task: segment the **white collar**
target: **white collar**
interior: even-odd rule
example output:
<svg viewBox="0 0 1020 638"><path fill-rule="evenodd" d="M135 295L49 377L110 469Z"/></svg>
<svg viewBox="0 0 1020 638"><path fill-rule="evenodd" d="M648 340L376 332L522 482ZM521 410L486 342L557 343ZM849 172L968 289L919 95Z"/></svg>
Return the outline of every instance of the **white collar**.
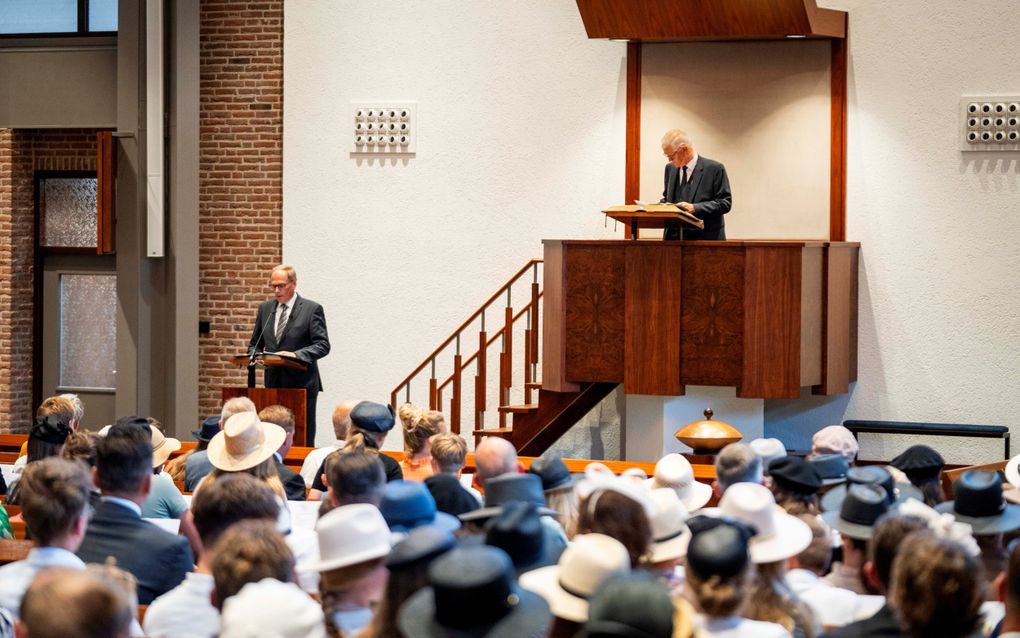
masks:
<svg viewBox="0 0 1020 638"><path fill-rule="evenodd" d="M100 497L102 501L116 504L126 508L134 512L137 516L141 517L141 507L133 501L115 496L104 496Z"/></svg>
<svg viewBox="0 0 1020 638"><path fill-rule="evenodd" d="M686 166L688 174L688 179L689 179L696 165L699 158L699 156L696 152L688 163L681 167L681 171Z"/></svg>
<svg viewBox="0 0 1020 638"><path fill-rule="evenodd" d="M35 547L30 550L25 560L30 564L46 567L84 568L85 564L80 558L73 553L63 548L48 546L46 547Z"/></svg>
<svg viewBox="0 0 1020 638"><path fill-rule="evenodd" d="M295 293L288 302L280 305L278 301L278 310L280 306L286 307L288 311L288 315L291 312L298 297L298 295L295 291Z"/></svg>

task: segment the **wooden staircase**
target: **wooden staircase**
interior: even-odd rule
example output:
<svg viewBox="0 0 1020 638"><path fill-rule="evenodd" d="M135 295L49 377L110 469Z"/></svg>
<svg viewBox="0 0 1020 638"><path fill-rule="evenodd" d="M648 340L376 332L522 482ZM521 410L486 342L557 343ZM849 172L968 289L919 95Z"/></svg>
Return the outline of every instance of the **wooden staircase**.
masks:
<svg viewBox="0 0 1020 638"><path fill-rule="evenodd" d="M542 291L539 284L542 260L530 260L391 391L391 402L395 409L401 402L411 402L445 412L451 432L462 434L466 414L476 443L484 436L500 436L512 442L521 454L539 456L613 390L617 383L597 383L579 384L576 391L558 392L543 390L541 381L537 379ZM491 335L486 328L487 314L498 314L501 320L499 328ZM489 349L497 349L498 374L489 375ZM478 344L470 354L462 353L462 341ZM474 366L471 382L465 386L463 378ZM512 303L515 298L527 300L521 307L515 308ZM501 309L497 307L500 300L506 298Z"/></svg>

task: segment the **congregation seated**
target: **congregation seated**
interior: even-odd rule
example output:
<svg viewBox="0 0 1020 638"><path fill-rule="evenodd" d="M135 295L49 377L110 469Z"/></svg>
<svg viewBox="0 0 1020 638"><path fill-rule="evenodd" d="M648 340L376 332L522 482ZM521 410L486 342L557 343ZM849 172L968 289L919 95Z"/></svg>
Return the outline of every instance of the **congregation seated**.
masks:
<svg viewBox="0 0 1020 638"><path fill-rule="evenodd" d="M184 492L194 492L201 480L214 469L208 458L208 449L202 449L194 452L187 457L185 467ZM241 412L258 412L255 405L248 397L235 397L224 402L217 424L217 434L229 418Z"/></svg>
<svg viewBox="0 0 1020 638"><path fill-rule="evenodd" d="M316 473L322 466L327 456L343 448L350 432L351 424L350 413L359 401L345 400L336 405L332 414L332 422L335 440L327 446L315 448L308 453L303 461L300 473L307 488L312 488L316 478Z"/></svg>
<svg viewBox="0 0 1020 638"><path fill-rule="evenodd" d="M19 482L23 516L35 544L25 560L0 568L0 637L16 622L25 636L131 635L136 599L145 609L144 634L156 638L271 635L376 638L443 635L698 638L707 637L1008 636L1020 628L1020 547L1006 545L1020 525L1020 509L1006 503L1000 474L978 470L961 473L951 502L935 504L929 485L945 465L936 451L918 445L894 459L895 472L878 465L852 466L857 451L841 429L826 428L809 460L779 452L772 441L730 444L715 457L715 485L695 480L695 469L684 455L666 454L648 475L634 467L618 476L603 463L591 463L579 479L553 453L525 467L509 440L486 437L474 449L481 503L459 481L468 443L454 433L431 434L427 440L433 474L424 481L388 480L387 468L400 463L377 449L396 417L387 405L361 401L353 407L345 446L320 456L321 503L288 502L279 467L288 447L287 414L241 409L224 420L203 456L212 468L189 503L179 492L162 501L165 511L195 524L195 552L183 536L166 533L140 518L176 442L147 418L122 418L102 437L69 432L61 457L29 462ZM37 589L60 603L79 626L40 616ZM85 570L109 559L128 572L128 587ZM87 469L91 462L101 494L96 500ZM79 611L105 629L92 634ZM84 577L96 596L82 597ZM97 502L93 520L86 517L90 500ZM1020 471L1006 474L1020 485Z"/></svg>

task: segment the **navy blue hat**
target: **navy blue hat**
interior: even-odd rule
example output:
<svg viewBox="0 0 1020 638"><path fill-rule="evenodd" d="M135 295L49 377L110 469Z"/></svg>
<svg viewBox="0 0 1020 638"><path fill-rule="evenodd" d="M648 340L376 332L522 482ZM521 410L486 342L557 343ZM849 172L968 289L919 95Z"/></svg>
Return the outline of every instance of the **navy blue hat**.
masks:
<svg viewBox="0 0 1020 638"><path fill-rule="evenodd" d="M197 441L208 443L220 430L220 416L216 415L207 417L203 420L201 430L192 431L192 434Z"/></svg>
<svg viewBox="0 0 1020 638"><path fill-rule="evenodd" d="M689 543L686 560L687 568L700 578L705 579L715 576L726 578L733 577L741 573L746 567L750 560L748 545L750 536L749 531L745 526L731 524L720 519L701 531L695 531Z"/></svg>
<svg viewBox="0 0 1020 638"><path fill-rule="evenodd" d="M824 485L829 485L841 483L846 481L846 476L849 469L849 463L846 457L841 454L824 454L812 457L808 462L814 467L821 477Z"/></svg>
<svg viewBox="0 0 1020 638"><path fill-rule="evenodd" d="M362 401L355 406L351 412L350 417L353 425L362 431L376 433L388 433L395 425L395 412L392 406L388 404L383 404L367 401Z"/></svg>
<svg viewBox="0 0 1020 638"><path fill-rule="evenodd" d="M554 456L550 457L541 457L534 460L530 465L528 471L539 476L542 482L543 490L547 492L556 489L572 485L573 479L566 465L559 456Z"/></svg>
<svg viewBox="0 0 1020 638"><path fill-rule="evenodd" d="M814 467L802 458L793 456L786 456L775 460L770 463L768 469L773 481L780 487L799 494L814 494L823 486L822 478Z"/></svg>
<svg viewBox="0 0 1020 638"><path fill-rule="evenodd" d="M486 526L486 544L504 550L510 557L518 574L534 569L552 564L547 550L544 526L541 521L535 504L518 501L506 503L499 515L489 520Z"/></svg>
<svg viewBox="0 0 1020 638"><path fill-rule="evenodd" d="M540 515L557 516L557 512L545 506L545 499L541 481L537 475L531 474L508 473L488 479L484 484L485 492L485 507L460 515L460 520L469 521L487 519L501 513L504 505L512 501L521 501L535 504Z"/></svg>
<svg viewBox="0 0 1020 638"><path fill-rule="evenodd" d="M411 530L406 537L394 546L386 558L385 565L390 571L397 571L411 568L415 566L425 566L437 557L456 546L456 540L452 532L433 525L427 525Z"/></svg>
<svg viewBox="0 0 1020 638"><path fill-rule="evenodd" d="M392 532L407 532L418 527L435 524L451 532L460 527L460 522L456 517L437 511L435 501L423 483L399 480L387 482L379 508Z"/></svg>

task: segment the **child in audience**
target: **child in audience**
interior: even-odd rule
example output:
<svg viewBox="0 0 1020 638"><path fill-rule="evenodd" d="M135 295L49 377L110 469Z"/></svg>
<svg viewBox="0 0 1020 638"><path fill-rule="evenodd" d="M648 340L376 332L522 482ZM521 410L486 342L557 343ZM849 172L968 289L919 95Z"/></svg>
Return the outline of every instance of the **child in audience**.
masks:
<svg viewBox="0 0 1020 638"><path fill-rule="evenodd" d="M398 415L402 424L404 447L404 459L400 463L404 480L422 481L433 475L434 471L431 462L431 451L429 441L430 437L447 432L445 420L441 412L433 410L423 410L410 403L406 403L399 408Z"/></svg>
<svg viewBox="0 0 1020 638"><path fill-rule="evenodd" d="M212 549L210 565L214 581L212 599L215 607L222 612L225 603L248 583L256 583L268 578L287 583L296 582L295 560L283 537L275 528L275 523L265 520L245 520L230 527L221 536Z"/></svg>
<svg viewBox="0 0 1020 638"><path fill-rule="evenodd" d="M452 433L436 434L430 438L432 475L425 479L425 484L435 500L438 510L456 516L476 509L481 503L481 495L472 488L465 488L459 477L465 464L467 444L463 437Z"/></svg>

